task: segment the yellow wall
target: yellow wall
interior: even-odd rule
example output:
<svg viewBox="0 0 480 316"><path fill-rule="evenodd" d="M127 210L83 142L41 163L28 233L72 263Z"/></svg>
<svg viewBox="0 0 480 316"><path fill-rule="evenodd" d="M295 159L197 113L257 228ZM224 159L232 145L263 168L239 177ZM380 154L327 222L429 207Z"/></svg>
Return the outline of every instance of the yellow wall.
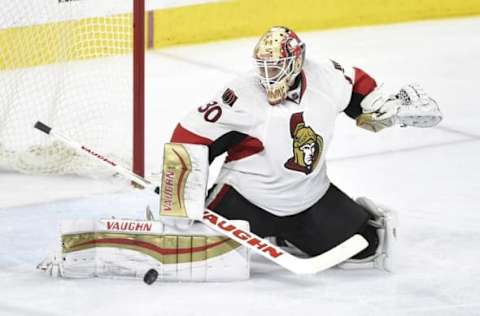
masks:
<svg viewBox="0 0 480 316"><path fill-rule="evenodd" d="M476 15L480 13L480 0L300 0L233 0L192 6L159 10L154 12L153 40L155 48L179 44L203 42L224 39L259 35L272 25L286 25L298 31L365 25L447 17ZM62 22L0 30L0 70L54 63L65 61L129 53L131 49L131 15L118 15L107 19L88 18L74 22ZM124 43L112 45L108 42L120 40Z"/></svg>
<svg viewBox="0 0 480 316"><path fill-rule="evenodd" d="M213 3L155 11L155 48L186 43L196 43L215 40L258 35L264 32L271 25L286 25L298 31L388 23L459 16L467 16L480 14L480 0L309 0L236 0L227 2Z"/></svg>
<svg viewBox="0 0 480 316"><path fill-rule="evenodd" d="M63 62L67 61L102 57L107 56L126 54L132 51L132 34L131 27L132 21L131 14L124 14L106 18L89 18L68 22L60 22L6 29L0 30L0 70L4 70Z"/></svg>

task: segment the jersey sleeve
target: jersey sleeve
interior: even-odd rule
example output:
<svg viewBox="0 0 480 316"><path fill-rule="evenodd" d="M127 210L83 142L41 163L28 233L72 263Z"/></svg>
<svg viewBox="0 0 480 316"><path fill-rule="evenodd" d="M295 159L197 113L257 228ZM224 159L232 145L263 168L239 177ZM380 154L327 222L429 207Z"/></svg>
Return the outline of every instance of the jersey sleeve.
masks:
<svg viewBox="0 0 480 316"><path fill-rule="evenodd" d="M335 61L331 60L332 80L335 82L333 92L336 98L336 102L338 105L338 111L343 112L348 116L354 119L359 116L362 112L360 104L364 97L374 90L377 85L376 81L368 74L360 68L341 65Z"/></svg>
<svg viewBox="0 0 480 316"><path fill-rule="evenodd" d="M233 148L238 148L250 141L249 132L255 124L255 116L238 96L238 89L232 88L226 88L208 103L192 109L177 125L171 137L171 142L198 144L208 145L209 149L209 161L212 162L214 158Z"/></svg>
<svg viewBox="0 0 480 316"><path fill-rule="evenodd" d="M347 106L344 110L345 114L351 118L356 119L362 112L361 103L364 98L377 87L376 80L360 68L352 67L354 75L351 98Z"/></svg>
<svg viewBox="0 0 480 316"><path fill-rule="evenodd" d="M331 97L336 105L336 109L337 113L342 113L349 103L352 92L353 75L350 67L344 67L340 64L335 61L331 60L323 60L323 68L322 75L322 79L328 82L326 88L329 92Z"/></svg>

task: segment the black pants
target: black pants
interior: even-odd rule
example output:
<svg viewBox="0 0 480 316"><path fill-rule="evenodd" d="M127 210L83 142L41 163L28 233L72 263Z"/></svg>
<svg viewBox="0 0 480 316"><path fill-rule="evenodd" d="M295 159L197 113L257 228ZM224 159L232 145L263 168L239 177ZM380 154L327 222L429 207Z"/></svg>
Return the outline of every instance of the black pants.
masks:
<svg viewBox="0 0 480 316"><path fill-rule="evenodd" d="M325 195L312 206L300 213L294 215L281 217L272 214L252 204L232 187L225 184L218 192L208 207L228 219L236 219L247 220L250 224L251 231L262 237L277 237L288 241L310 256L315 256L331 249L357 233L361 234L369 243L368 247L354 257L358 259L374 254L378 244L378 238L375 227L368 225L369 213L362 207L335 186L331 184Z"/></svg>

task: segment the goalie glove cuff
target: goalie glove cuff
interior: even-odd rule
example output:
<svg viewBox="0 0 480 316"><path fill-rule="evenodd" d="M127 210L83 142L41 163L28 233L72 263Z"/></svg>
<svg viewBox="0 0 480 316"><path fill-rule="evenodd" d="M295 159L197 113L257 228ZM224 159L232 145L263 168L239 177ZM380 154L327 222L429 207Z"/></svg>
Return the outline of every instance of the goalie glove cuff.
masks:
<svg viewBox="0 0 480 316"><path fill-rule="evenodd" d="M391 96L385 99L382 86L382 84L365 97L360 104L363 112L356 120L357 126L361 127L370 131L377 132L396 123L396 118L395 116L400 106L400 101L395 96Z"/></svg>

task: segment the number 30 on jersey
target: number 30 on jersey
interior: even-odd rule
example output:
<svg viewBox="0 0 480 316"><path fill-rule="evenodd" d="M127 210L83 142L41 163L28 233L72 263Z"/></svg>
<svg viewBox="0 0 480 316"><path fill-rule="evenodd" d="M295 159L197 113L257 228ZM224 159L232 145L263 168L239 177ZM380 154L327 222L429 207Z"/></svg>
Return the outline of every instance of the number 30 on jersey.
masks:
<svg viewBox="0 0 480 316"><path fill-rule="evenodd" d="M205 120L212 123L216 122L221 116L222 114L222 109L215 100L205 105L198 108L198 111L203 114Z"/></svg>

